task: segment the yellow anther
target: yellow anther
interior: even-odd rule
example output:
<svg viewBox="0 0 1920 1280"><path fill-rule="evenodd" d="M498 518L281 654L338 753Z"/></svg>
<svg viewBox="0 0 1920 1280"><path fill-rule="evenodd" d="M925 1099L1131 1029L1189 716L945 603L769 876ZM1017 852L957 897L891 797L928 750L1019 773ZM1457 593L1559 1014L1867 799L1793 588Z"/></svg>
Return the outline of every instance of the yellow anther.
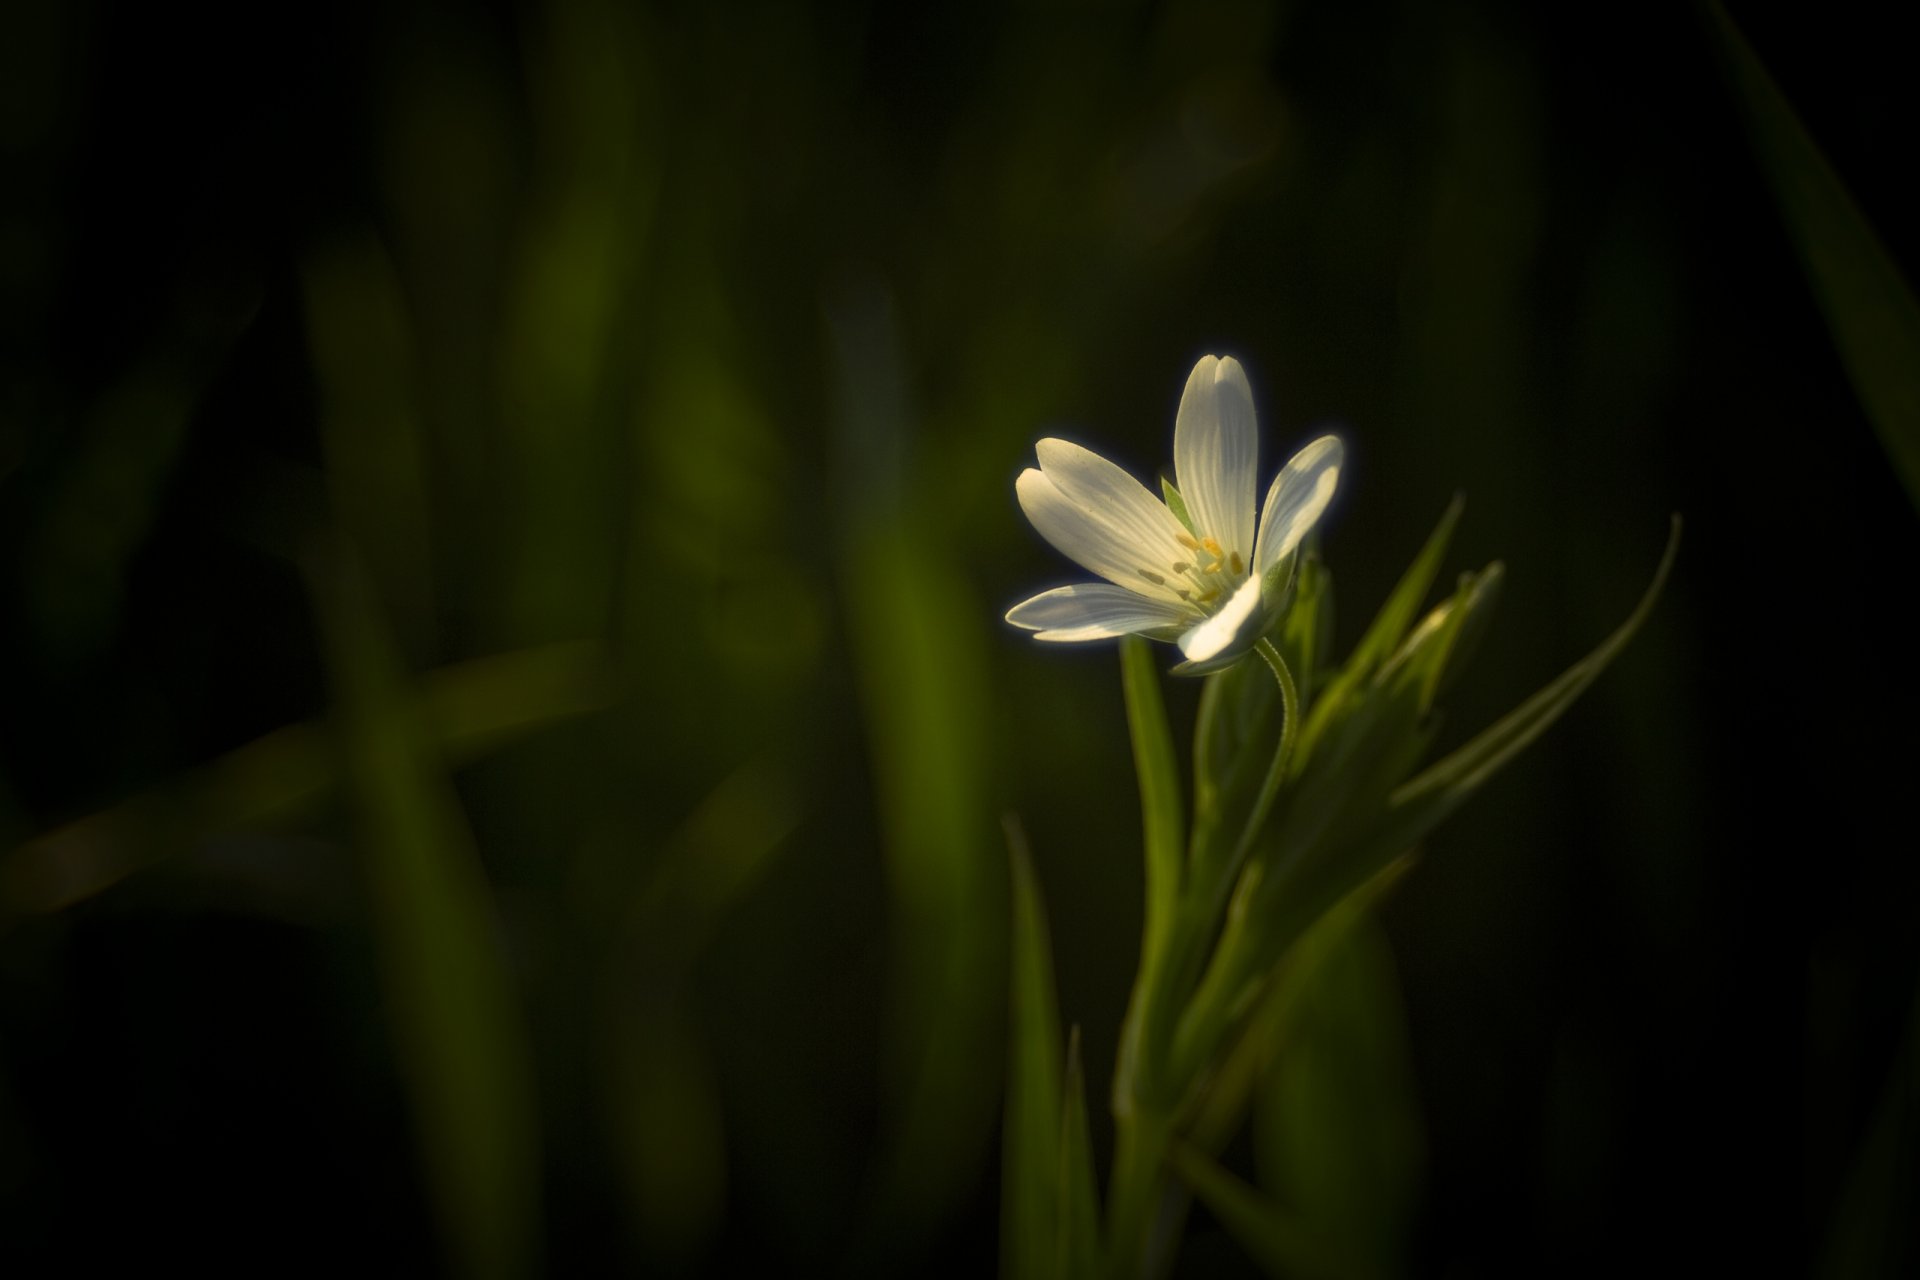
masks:
<svg viewBox="0 0 1920 1280"><path fill-rule="evenodd" d="M1241 574L1245 572L1245 564L1237 550L1230 555L1229 562L1232 572L1237 575Z"/></svg>
<svg viewBox="0 0 1920 1280"><path fill-rule="evenodd" d="M1210 535L1201 540L1201 546L1217 559L1223 558L1225 553L1217 540Z"/></svg>
<svg viewBox="0 0 1920 1280"><path fill-rule="evenodd" d="M1186 533L1176 533L1176 539L1180 545L1197 552L1202 548L1202 544Z"/></svg>
<svg viewBox="0 0 1920 1280"><path fill-rule="evenodd" d="M1220 589L1216 587L1210 588L1197 597L1197 603L1204 604L1209 603L1220 595Z"/></svg>
<svg viewBox="0 0 1920 1280"><path fill-rule="evenodd" d="M1211 574L1219 572L1224 566L1222 560L1216 559L1202 569L1205 574Z"/></svg>

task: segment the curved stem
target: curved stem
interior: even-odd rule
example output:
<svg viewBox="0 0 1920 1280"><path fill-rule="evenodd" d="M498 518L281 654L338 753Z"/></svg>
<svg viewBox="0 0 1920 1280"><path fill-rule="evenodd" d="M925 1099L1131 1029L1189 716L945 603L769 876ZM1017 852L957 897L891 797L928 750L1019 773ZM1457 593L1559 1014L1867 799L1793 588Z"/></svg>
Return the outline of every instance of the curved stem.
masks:
<svg viewBox="0 0 1920 1280"><path fill-rule="evenodd" d="M1228 868L1226 880L1230 885L1251 850L1254 841L1263 827L1287 775L1298 734L1299 704L1296 686L1285 660L1270 639L1264 637L1257 643L1258 650L1273 672L1279 685L1283 706L1281 737L1261 789Z"/></svg>

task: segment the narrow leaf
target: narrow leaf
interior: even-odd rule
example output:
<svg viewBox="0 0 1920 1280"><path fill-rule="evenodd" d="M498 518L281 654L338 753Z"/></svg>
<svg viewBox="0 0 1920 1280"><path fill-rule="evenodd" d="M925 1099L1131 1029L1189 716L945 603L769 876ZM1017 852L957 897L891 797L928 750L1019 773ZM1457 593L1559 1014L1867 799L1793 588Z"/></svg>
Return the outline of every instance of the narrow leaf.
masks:
<svg viewBox="0 0 1920 1280"><path fill-rule="evenodd" d="M474 1277L512 1277L531 1273L538 1229L539 1176L529 1049L500 946L488 887L457 799L405 685L398 659L359 569L344 554L314 569L316 603L325 633L328 670L337 696L344 768L361 830L361 845L397 1045L434 1197L456 1273Z"/></svg>
<svg viewBox="0 0 1920 1280"><path fill-rule="evenodd" d="M1424 829L1429 828L1551 725L1611 662L1640 629L1662 591L1678 549L1681 525L1676 515L1666 547L1650 586L1625 622L1598 647L1506 717L1401 787L1392 798L1393 807L1407 816L1419 815Z"/></svg>
<svg viewBox="0 0 1920 1280"><path fill-rule="evenodd" d="M0 913L57 911L78 903L211 834L292 818L313 808L337 787L340 772L330 724L313 720L277 729L172 781L23 844L0 864ZM602 647L588 642L569 642L471 660L425 673L410 717L421 723L448 764L457 767L557 721L603 709L612 700L613 686Z"/></svg>
<svg viewBox="0 0 1920 1280"><path fill-rule="evenodd" d="M1884 245L1780 89L1720 4L1709 5L1736 94L1746 111L1753 140L1787 226L1853 387L1913 501L1920 505L1920 304Z"/></svg>
<svg viewBox="0 0 1920 1280"><path fill-rule="evenodd" d="M1366 1260L1377 1273L1398 1274L1422 1180L1425 1141L1409 1054L1404 1003L1389 943L1373 914L1342 905L1312 929L1296 950L1321 942L1313 963L1296 971L1285 1037L1276 1046L1256 1100L1253 1131L1261 1187L1299 1214L1318 1237L1337 1242L1343 1253ZM1344 925L1329 934L1328 923Z"/></svg>
<svg viewBox="0 0 1920 1280"><path fill-rule="evenodd" d="M1146 641L1129 635L1120 641L1123 685L1141 799L1145 854L1146 897L1144 918L1143 971L1158 963L1180 890L1185 829L1174 747L1168 725L1156 669Z"/></svg>
<svg viewBox="0 0 1920 1280"><path fill-rule="evenodd" d="M1310 1231L1298 1216L1269 1201L1253 1188L1192 1147L1182 1144L1172 1148L1168 1157L1176 1173L1222 1225L1261 1267L1276 1275L1314 1277L1367 1275Z"/></svg>
<svg viewBox="0 0 1920 1280"><path fill-rule="evenodd" d="M1090 1140L1080 1034L1077 1024L1071 1031L1067 1051L1060 1145L1059 1208L1059 1265L1056 1274L1062 1277L1092 1277L1097 1267L1099 1210Z"/></svg>
<svg viewBox="0 0 1920 1280"><path fill-rule="evenodd" d="M1390 594L1356 648L1314 708L1305 724L1297 760L1304 764L1334 716L1340 714L1351 694L1398 648L1431 587L1464 506L1464 498L1456 495L1411 565Z"/></svg>
<svg viewBox="0 0 1920 1280"><path fill-rule="evenodd" d="M1010 817L1007 832L1012 874L1012 917L1009 1052L1003 1140L1002 1239L1002 1274L1012 1280L1044 1280L1054 1274L1060 1213L1057 1191L1061 1166L1062 1100L1059 1023L1049 940L1044 907L1022 828Z"/></svg>
<svg viewBox="0 0 1920 1280"><path fill-rule="evenodd" d="M1277 644L1294 675L1304 704L1310 703L1313 690L1318 687L1322 667L1330 657L1324 645L1329 629L1331 606L1331 574L1316 555L1303 555L1299 558L1294 598L1281 623Z"/></svg>

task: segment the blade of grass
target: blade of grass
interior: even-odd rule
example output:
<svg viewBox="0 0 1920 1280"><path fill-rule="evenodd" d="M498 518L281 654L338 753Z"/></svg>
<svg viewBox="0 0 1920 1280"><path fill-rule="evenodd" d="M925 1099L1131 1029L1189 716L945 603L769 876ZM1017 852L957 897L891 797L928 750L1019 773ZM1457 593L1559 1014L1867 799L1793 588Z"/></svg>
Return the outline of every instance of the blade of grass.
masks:
<svg viewBox="0 0 1920 1280"><path fill-rule="evenodd" d="M1513 712L1399 788L1391 799L1393 807L1411 819L1417 814L1423 830L1429 829L1550 726L1611 662L1640 629L1665 585L1679 546L1681 523L1676 515L1665 550L1651 582L1629 617L1601 644Z"/></svg>
<svg viewBox="0 0 1920 1280"><path fill-rule="evenodd" d="M1054 1274L1074 1280L1088 1280L1097 1270L1099 1209L1089 1131L1087 1104L1078 1025L1071 1030L1068 1043L1062 1108L1058 1192L1058 1266Z"/></svg>
<svg viewBox="0 0 1920 1280"><path fill-rule="evenodd" d="M1187 1144L1176 1144L1169 1153L1169 1163L1194 1194L1260 1266L1275 1275L1318 1277L1350 1277L1370 1274L1356 1266L1357 1260L1341 1257L1328 1243L1315 1237L1299 1219Z"/></svg>
<svg viewBox="0 0 1920 1280"><path fill-rule="evenodd" d="M489 1280L531 1274L537 1249L539 1173L530 1053L499 941L491 896L466 822L403 675L364 579L345 554L317 560L312 572L330 679L335 687L343 768L355 812L401 1072L409 1092L429 1181L454 1273Z"/></svg>
<svg viewBox="0 0 1920 1280"><path fill-rule="evenodd" d="M1009 818L1006 827L1012 875L1012 925L1009 1005L1010 1020L1003 1148L1002 1231L1002 1273L1010 1280L1044 1280L1054 1274L1060 1206L1057 1194L1062 1166L1062 1100L1059 1021L1046 914L1024 834L1016 820Z"/></svg>
<svg viewBox="0 0 1920 1280"><path fill-rule="evenodd" d="M1006 920L1001 861L994 852L988 782L992 697L988 676L987 611L977 606L936 508L908 478L904 446L916 429L886 291L870 279L829 291L826 307L836 366L837 426L848 500L838 505L837 551L849 641L861 693L881 827L894 945L886 1064L889 1106L856 1265L896 1270L963 1201L991 1152L993 1081L977 1065L999 1056Z"/></svg>
<svg viewBox="0 0 1920 1280"><path fill-rule="evenodd" d="M1759 58L1719 3L1708 3L1711 20L1737 98L1744 109L1761 164L1853 387L1911 498L1920 506L1920 304L1866 217Z"/></svg>
<svg viewBox="0 0 1920 1280"><path fill-rule="evenodd" d="M171 782L22 844L0 864L0 921L13 914L60 911L83 901L210 834L289 819L311 810L333 792L340 779L332 725L316 720L277 729ZM486 657L440 668L423 677L412 711L449 765L458 767L549 724L606 708L613 693L603 650L591 642L568 642Z"/></svg>

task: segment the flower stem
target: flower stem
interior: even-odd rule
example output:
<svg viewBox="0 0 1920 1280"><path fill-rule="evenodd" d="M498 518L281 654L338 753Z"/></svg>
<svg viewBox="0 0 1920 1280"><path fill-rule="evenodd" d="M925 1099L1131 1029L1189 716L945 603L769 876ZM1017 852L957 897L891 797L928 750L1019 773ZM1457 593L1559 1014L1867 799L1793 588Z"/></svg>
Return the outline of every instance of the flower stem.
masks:
<svg viewBox="0 0 1920 1280"><path fill-rule="evenodd" d="M1167 1016L1205 966L1207 948L1214 944L1231 890L1269 817L1289 771L1298 731L1299 699L1293 676L1277 647L1264 637L1257 646L1279 683L1283 706L1282 733L1256 801L1230 859L1184 906L1163 951L1147 966L1124 1032L1121 1079L1115 1079L1116 1149L1108 1202L1109 1274L1119 1280L1137 1280L1157 1274L1168 1260L1168 1240L1161 1238L1178 1216L1167 1214L1167 1152L1176 1135L1178 1103L1192 1082L1165 1077L1169 1046L1141 1043L1167 1033L1183 1019Z"/></svg>
<svg viewBox="0 0 1920 1280"><path fill-rule="evenodd" d="M1228 870L1228 884L1237 875L1267 819L1288 772L1298 734L1299 708L1298 692L1288 665L1271 639L1264 637L1258 641L1258 650L1273 672L1279 685L1283 706L1281 738Z"/></svg>

